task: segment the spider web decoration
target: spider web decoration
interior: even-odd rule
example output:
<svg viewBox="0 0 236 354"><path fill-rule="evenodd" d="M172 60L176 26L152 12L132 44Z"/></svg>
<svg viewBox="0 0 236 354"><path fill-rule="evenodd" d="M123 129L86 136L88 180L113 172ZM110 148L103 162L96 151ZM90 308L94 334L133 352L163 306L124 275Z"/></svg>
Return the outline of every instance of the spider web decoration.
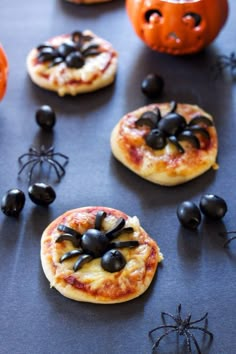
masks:
<svg viewBox="0 0 236 354"><path fill-rule="evenodd" d="M230 55L218 55L215 63L213 64L212 69L214 79L216 79L223 75L223 71L224 73L227 69L230 75L233 80L236 80L236 54L235 52L231 52Z"/></svg>
<svg viewBox="0 0 236 354"><path fill-rule="evenodd" d="M69 161L69 157L59 152L54 152L54 146L47 148L43 145L38 150L34 147L30 147L27 153L22 154L18 159L19 163L22 165L18 173L19 177L23 171L28 168L28 180L30 184L32 176L35 171L36 167L39 166L41 170L43 164L48 164L48 166L53 168L56 174L59 182L65 174L65 166Z"/></svg>
<svg viewBox="0 0 236 354"><path fill-rule="evenodd" d="M211 343L213 338L213 334L207 330L208 320L207 321L208 312L199 319L191 321L191 313L184 318L182 318L181 311L181 304L179 304L175 315L167 312L161 312L162 322L163 320L163 325L156 327L149 332L149 336L153 344L152 349L152 354L157 353L157 349L161 341L167 336L172 333L176 333L178 337L183 335L186 341L187 349L187 353L192 354L192 342L196 349L198 354L202 354L200 347L195 336L192 332L196 330L208 335ZM167 330L156 339L154 339L153 333L161 329ZM196 324L205 320L205 327L196 326ZM172 324L166 323L166 318L170 318L174 321Z"/></svg>

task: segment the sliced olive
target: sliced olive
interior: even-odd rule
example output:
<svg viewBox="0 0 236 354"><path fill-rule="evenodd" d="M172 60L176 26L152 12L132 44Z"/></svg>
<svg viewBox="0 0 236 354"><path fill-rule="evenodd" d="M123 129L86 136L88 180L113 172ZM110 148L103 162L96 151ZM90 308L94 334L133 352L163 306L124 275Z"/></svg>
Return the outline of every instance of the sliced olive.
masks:
<svg viewBox="0 0 236 354"><path fill-rule="evenodd" d="M156 98L160 96L164 88L164 81L162 77L156 74L148 74L144 79L141 84L141 89L142 91L147 97L152 98Z"/></svg>
<svg viewBox="0 0 236 354"><path fill-rule="evenodd" d="M65 58L71 53L76 51L76 48L74 43L73 42L69 43L70 42L66 43L62 43L57 49L58 53L61 57Z"/></svg>
<svg viewBox="0 0 236 354"><path fill-rule="evenodd" d="M184 149L178 141L176 137L175 136L171 136L169 137L168 138L168 142L174 145L180 153L184 153L185 151Z"/></svg>
<svg viewBox="0 0 236 354"><path fill-rule="evenodd" d="M45 47L41 50L40 51L38 55L38 59L40 62L49 61L47 60L52 60L58 56L57 50L51 47Z"/></svg>
<svg viewBox="0 0 236 354"><path fill-rule="evenodd" d="M202 137L203 137L208 140L210 139L210 135L206 129L197 125L192 125L194 126L190 126L185 130L188 131L192 131L190 132L196 133L202 135Z"/></svg>
<svg viewBox="0 0 236 354"><path fill-rule="evenodd" d="M89 46L84 50L83 51L83 55L86 56L94 56L99 54L102 52L99 50L99 46L98 44L94 44Z"/></svg>
<svg viewBox="0 0 236 354"><path fill-rule="evenodd" d="M84 251L84 253L88 254L94 257L94 258L99 257L101 257L108 248L109 242L109 240L104 233L98 230L94 229L88 229L83 235L81 239L81 246Z"/></svg>
<svg viewBox="0 0 236 354"><path fill-rule="evenodd" d="M104 254L101 260L101 264L103 269L111 273L119 271L125 267L126 263L125 257L123 255L120 251L115 249L111 249Z"/></svg>
<svg viewBox="0 0 236 354"><path fill-rule="evenodd" d="M178 140L181 141L186 141L190 143L194 148L199 149L200 147L200 143L197 137L190 131L186 131L188 130L184 131L178 135Z"/></svg>
<svg viewBox="0 0 236 354"><path fill-rule="evenodd" d="M117 241L110 243L109 247L110 246L112 248L121 248L130 247L130 248L139 246L139 242L135 240L132 240L128 241Z"/></svg>
<svg viewBox="0 0 236 354"><path fill-rule="evenodd" d="M158 128L162 131L167 135L170 136L175 135L183 131L186 126L186 122L185 118L177 113L169 113L166 115L160 120L158 124Z"/></svg>
<svg viewBox="0 0 236 354"><path fill-rule="evenodd" d="M44 183L36 183L28 187L28 194L30 198L35 204L43 206L47 206L52 203L55 199L56 198L56 194L54 190L51 186Z"/></svg>
<svg viewBox="0 0 236 354"><path fill-rule="evenodd" d="M43 105L37 109L35 117L36 117L36 121L41 128L45 130L51 130L55 124L56 120L56 115L53 109L48 105Z"/></svg>
<svg viewBox="0 0 236 354"><path fill-rule="evenodd" d="M84 66L85 62L84 58L82 57L81 53L77 52L72 52L66 57L65 61L67 66L71 68L75 68L78 69Z"/></svg>
<svg viewBox="0 0 236 354"><path fill-rule="evenodd" d="M66 260L82 254L83 251L81 250L73 250L69 251L65 253L61 256L59 262L60 260L60 264L61 263Z"/></svg>
<svg viewBox="0 0 236 354"><path fill-rule="evenodd" d="M25 196L24 192L19 189L16 188L8 190L2 198L1 205L1 209L4 214L8 216L11 216L16 217L19 215L25 204Z"/></svg>
<svg viewBox="0 0 236 354"><path fill-rule="evenodd" d="M51 61L48 67L50 68L54 66L58 65L64 61L65 60L61 57L57 57Z"/></svg>
<svg viewBox="0 0 236 354"><path fill-rule="evenodd" d="M152 111L145 111L135 123L136 126L141 126L145 125L150 127L151 129L155 128L158 122L158 114Z"/></svg>
<svg viewBox="0 0 236 354"><path fill-rule="evenodd" d="M63 234L61 235L57 238L55 242L60 243L66 240L71 242L74 246L75 247L79 247L80 245L80 239L75 238L75 237L70 234Z"/></svg>
<svg viewBox="0 0 236 354"><path fill-rule="evenodd" d="M101 226L103 221L106 216L106 212L102 211L98 211L96 215L95 221L95 225L94 228L98 230L100 230Z"/></svg>
<svg viewBox="0 0 236 354"><path fill-rule="evenodd" d="M85 263L87 263L93 259L93 257L92 256L83 254L83 255L80 256L78 260L74 263L73 269L75 272L81 268Z"/></svg>
<svg viewBox="0 0 236 354"><path fill-rule="evenodd" d="M171 101L170 105L170 109L168 114L171 113L175 112L177 108L177 103L175 101Z"/></svg>
<svg viewBox="0 0 236 354"><path fill-rule="evenodd" d="M199 225L201 221L201 214L199 209L196 204L190 201L183 201L177 208L177 216L181 224L185 227L191 229L196 229Z"/></svg>
<svg viewBox="0 0 236 354"><path fill-rule="evenodd" d="M216 195L211 194L207 194L203 196L202 195L199 206L202 212L205 216L214 219L219 219L223 218L227 211L227 205L224 199Z"/></svg>
<svg viewBox="0 0 236 354"><path fill-rule="evenodd" d="M213 124L212 119L211 121L208 117L201 115L199 115L195 117L189 122L189 126L202 124L208 126L213 126Z"/></svg>
<svg viewBox="0 0 236 354"><path fill-rule="evenodd" d="M64 232L73 236L76 238L81 238L82 235L80 233L73 229L63 224L59 224L57 228L58 231Z"/></svg>
<svg viewBox="0 0 236 354"><path fill-rule="evenodd" d="M118 236L119 233L123 231L123 228L125 224L125 219L121 217L121 218L118 219L117 222L113 228L107 232L106 233L106 237L110 240L111 240Z"/></svg>
<svg viewBox="0 0 236 354"><path fill-rule="evenodd" d="M163 149L166 145L166 137L164 133L161 130L157 129L153 129L145 138L146 144L152 148L156 150L158 150Z"/></svg>

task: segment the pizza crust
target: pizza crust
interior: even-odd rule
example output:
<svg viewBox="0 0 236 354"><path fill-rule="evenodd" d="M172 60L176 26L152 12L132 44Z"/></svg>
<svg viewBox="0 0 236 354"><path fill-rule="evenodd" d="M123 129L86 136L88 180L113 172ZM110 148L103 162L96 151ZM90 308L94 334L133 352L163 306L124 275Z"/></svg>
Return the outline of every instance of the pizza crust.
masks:
<svg viewBox="0 0 236 354"><path fill-rule="evenodd" d="M28 74L33 82L40 87L48 90L57 92L59 96L70 95L74 96L76 95L95 91L111 84L114 82L117 70L118 60L118 55L110 43L100 37L99 37L89 30L85 30L82 34L94 37L93 38L93 43L98 44L101 52L99 55L85 58L85 65L81 68L69 68L64 62L49 68L49 62L39 62L37 59L39 52L37 48L33 48L28 54L26 62ZM60 44L68 42L70 39L70 34L53 37L45 43L58 47Z"/></svg>
<svg viewBox="0 0 236 354"><path fill-rule="evenodd" d="M140 225L137 217L131 217L118 210L105 207L85 207L68 211L56 219L47 227L43 233L41 241L41 261L44 272L52 287L56 288L62 295L71 299L78 301L107 304L121 303L135 298L139 296L147 290L155 274L158 264L162 259L162 255L156 243L144 230ZM95 217L99 209L106 212L107 216L103 221L102 227L106 231L111 229L120 217L124 218L126 221L125 227L133 227L134 233L124 233L115 239L124 241L133 240L138 240L139 246L131 248L124 248L120 249L127 262L124 268L117 272L111 273L104 270L101 266L101 258L97 258L85 264L78 271L74 272L73 267L76 258L69 259L61 263L58 259L66 252L75 248L70 241L64 241L56 244L55 240L59 237L60 233L57 229L59 224L64 224L73 228L82 234L90 228L94 228Z"/></svg>
<svg viewBox="0 0 236 354"><path fill-rule="evenodd" d="M115 157L129 169L141 177L154 183L165 186L173 186L187 182L201 175L212 167L217 168L216 160L218 149L218 144L217 133L214 125L206 128L210 136L210 140L206 142L202 136L198 135L201 145L200 149L196 149L189 143L181 142L185 149L184 153L178 152L176 148L169 143L162 150L155 150L148 146L144 139L150 128L146 127L136 127L135 123L145 111L153 111L157 106L161 111L162 117L170 111L170 103L161 103L159 104L152 104L138 109L125 115L117 124L112 131L110 140L112 152ZM196 105L184 104L178 104L176 112L183 116L186 119L187 123L198 114L204 115L212 121L213 117Z"/></svg>

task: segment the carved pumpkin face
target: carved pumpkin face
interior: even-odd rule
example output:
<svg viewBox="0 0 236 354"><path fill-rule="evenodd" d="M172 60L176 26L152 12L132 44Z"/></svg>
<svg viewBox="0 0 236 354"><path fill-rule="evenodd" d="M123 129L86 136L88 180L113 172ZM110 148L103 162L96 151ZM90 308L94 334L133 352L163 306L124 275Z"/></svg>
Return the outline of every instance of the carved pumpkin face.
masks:
<svg viewBox="0 0 236 354"><path fill-rule="evenodd" d="M126 0L126 6L128 15L137 34L148 46L157 51L178 55L195 53L201 50L213 41L226 21L228 14L228 7L227 0Z"/></svg>
<svg viewBox="0 0 236 354"><path fill-rule="evenodd" d="M8 63L6 55L2 47L0 45L0 100L3 98L6 90L7 81L8 69Z"/></svg>

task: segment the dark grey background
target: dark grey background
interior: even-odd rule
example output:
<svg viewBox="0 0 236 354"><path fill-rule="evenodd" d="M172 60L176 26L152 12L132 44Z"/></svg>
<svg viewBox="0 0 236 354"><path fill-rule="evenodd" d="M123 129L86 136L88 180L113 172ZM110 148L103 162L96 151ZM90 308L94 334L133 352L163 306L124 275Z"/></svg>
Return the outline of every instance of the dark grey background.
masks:
<svg viewBox="0 0 236 354"><path fill-rule="evenodd" d="M18 219L7 217L1 213L0 258L0 354L62 354L66 353L119 354L151 354L151 344L147 334L149 330L161 324L160 311L166 311L174 313L178 304L182 304L184 317L189 311L196 320L208 311L209 329L215 334L210 350L198 336L203 353L234 354L236 350L235 317L236 295L236 240L227 251L222 246L224 241L218 235L219 230L236 230L235 166L236 162L236 118L235 85L228 75L216 81L212 79L210 68L218 54L229 54L236 49L235 1L230 0L230 13L227 23L215 41L203 52L193 56L175 57L153 52L137 38L127 17L123 0L115 0L110 3L90 6L76 6L61 0L19 1L0 0L0 41L7 52L10 68L7 94L0 105L0 196L10 188L19 187L27 194L28 185L25 173L17 179L19 167L17 158L31 146L54 145L56 152L62 152L70 157L65 177L57 184L53 170L48 178L41 176L41 181L51 183L57 194L57 200L48 208L37 207L27 198L25 207ZM140 218L142 225L158 243L165 258L147 293L132 301L117 305L98 305L76 302L63 297L55 289L50 289L40 264L40 238L43 230L53 219L67 210L87 205L101 205L113 207ZM189 183L173 188L159 187L140 178L121 165L111 155L109 140L112 128L125 113L151 102L141 93L140 84L145 75L151 72L159 73L165 79L165 91L159 101L175 101L197 104L214 116L219 136L219 171L210 171ZM29 50L52 36L88 28L109 40L119 53L119 67L115 84L98 92L80 96L59 98L55 93L45 91L33 85L27 74L25 62ZM180 228L175 212L177 205L182 201L188 199L198 203L203 193L212 193L222 196L228 202L228 212L222 223L203 221L197 233ZM43 133L35 122L35 111L42 104L50 104L57 113L57 122L52 134ZM165 354L186 353L186 347L177 346L176 336L172 335L162 342L160 353Z"/></svg>

